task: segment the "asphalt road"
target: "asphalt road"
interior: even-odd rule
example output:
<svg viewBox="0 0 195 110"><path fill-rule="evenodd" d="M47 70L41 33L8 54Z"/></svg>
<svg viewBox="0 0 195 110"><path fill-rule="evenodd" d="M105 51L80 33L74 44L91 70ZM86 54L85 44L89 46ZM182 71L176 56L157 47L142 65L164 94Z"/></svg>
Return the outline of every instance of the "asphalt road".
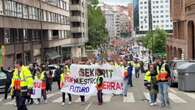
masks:
<svg viewBox="0 0 195 110"><path fill-rule="evenodd" d="M55 84L54 91L50 93L48 93L48 103L46 104L30 105L28 106L29 110L195 110L195 105L194 107L195 101L195 92L193 93L188 93L180 91L179 91L175 88L170 88L169 91L169 97L171 102L171 106L167 108L160 108L159 104L159 102L157 106L151 107L146 100L148 97L148 91L144 88L143 83L143 76L139 79L134 79L134 87L130 88L129 87L128 97L126 98L121 97L123 96L104 95L104 103L101 107L97 105L97 100L96 96L86 97L86 101L87 100L85 104L80 103L80 97L78 96L73 96L73 100L72 104L69 105L68 103L63 106L61 104L61 94L56 88L55 90L56 86ZM16 110L16 108L13 101L10 100L10 96L8 100L3 100L3 95L1 95L0 98L0 110Z"/></svg>

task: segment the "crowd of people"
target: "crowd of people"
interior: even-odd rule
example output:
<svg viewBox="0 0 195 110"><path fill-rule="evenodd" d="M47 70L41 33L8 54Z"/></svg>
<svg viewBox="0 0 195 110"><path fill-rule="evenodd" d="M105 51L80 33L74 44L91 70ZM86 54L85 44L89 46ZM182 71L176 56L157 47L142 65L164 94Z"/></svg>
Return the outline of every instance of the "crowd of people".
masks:
<svg viewBox="0 0 195 110"><path fill-rule="evenodd" d="M160 93L161 106L163 107L170 104L168 98L168 81L170 74L169 66L161 60L157 60L149 65L147 70L143 69L145 64L137 59L132 57L127 49L122 49L119 51L115 51L109 56L104 55L103 52L101 52L95 56L90 58L79 58L65 61L65 63L57 68L55 72L55 78L53 75L52 71L48 70L47 65L43 64L39 65L37 63L31 64L25 67L22 62L18 62L12 71L9 67L6 71L2 66L0 70L7 74L7 79L5 93L5 101L7 98L8 90L11 86L11 91L12 99L16 98L16 105L18 110L27 110L26 103L31 104L37 104L41 103L41 98L33 99L30 97L32 93L33 85L34 80L42 80L41 90L42 89L41 94L43 98L43 102L47 104L47 94L52 91L52 84L55 80L57 82L59 91L63 87L64 83L64 77L70 75L70 64L82 64L87 65L98 64L100 65L109 64L117 68L118 67L124 68L125 70L123 74L124 88L123 97L127 97L128 88L133 86L133 71L137 80L140 76L140 74L145 72L144 82L145 80L144 86L149 90L150 94L150 105L152 106L156 105L157 93ZM96 80L97 96L98 101L98 105L103 105L102 88L104 79L103 76L103 72L99 68ZM65 103L65 95L68 95L69 103L70 105L72 102L72 97L70 93L62 92L62 105L66 104ZM85 96L80 96L82 103L85 103Z"/></svg>

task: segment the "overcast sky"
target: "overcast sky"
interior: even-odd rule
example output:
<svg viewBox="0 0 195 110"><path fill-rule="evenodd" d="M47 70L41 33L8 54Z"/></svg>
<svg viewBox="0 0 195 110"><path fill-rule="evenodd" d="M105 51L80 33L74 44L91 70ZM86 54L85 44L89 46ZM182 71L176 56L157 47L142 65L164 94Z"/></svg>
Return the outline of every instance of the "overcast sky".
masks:
<svg viewBox="0 0 195 110"><path fill-rule="evenodd" d="M100 0L98 1L103 2L107 4L118 5L128 5L126 4L131 3L132 0Z"/></svg>

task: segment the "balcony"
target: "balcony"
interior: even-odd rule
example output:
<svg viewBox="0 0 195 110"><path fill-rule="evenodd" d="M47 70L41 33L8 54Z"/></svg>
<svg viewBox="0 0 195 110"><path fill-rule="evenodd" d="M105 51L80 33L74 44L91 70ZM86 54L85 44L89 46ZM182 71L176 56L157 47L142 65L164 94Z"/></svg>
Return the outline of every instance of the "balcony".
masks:
<svg viewBox="0 0 195 110"><path fill-rule="evenodd" d="M83 18L80 16L72 16L71 19L71 21L73 21L76 22L74 21L79 22L84 22L84 18Z"/></svg>
<svg viewBox="0 0 195 110"><path fill-rule="evenodd" d="M185 7L192 6L190 5L195 5L195 1L193 0L185 0Z"/></svg>
<svg viewBox="0 0 195 110"><path fill-rule="evenodd" d="M77 32L82 33L83 31L84 30L80 27L72 27L71 30L71 32L76 32L79 33Z"/></svg>
<svg viewBox="0 0 195 110"><path fill-rule="evenodd" d="M77 5L70 5L70 10L76 10L81 11L82 10L82 6L79 4Z"/></svg>

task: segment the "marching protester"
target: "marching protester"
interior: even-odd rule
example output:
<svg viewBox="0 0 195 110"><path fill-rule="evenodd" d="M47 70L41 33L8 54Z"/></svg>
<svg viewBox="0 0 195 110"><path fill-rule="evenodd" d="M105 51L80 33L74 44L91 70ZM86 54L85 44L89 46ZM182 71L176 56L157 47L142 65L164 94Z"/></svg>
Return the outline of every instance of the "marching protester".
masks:
<svg viewBox="0 0 195 110"><path fill-rule="evenodd" d="M140 73L140 65L137 59L136 59L134 63L135 73L135 77L138 78L139 78L140 74L139 71Z"/></svg>
<svg viewBox="0 0 195 110"><path fill-rule="evenodd" d="M14 72L13 75L11 87L14 89L14 93L16 97L16 102L17 110L28 110L26 104L26 97L30 95L31 95L33 86L33 80L32 75L29 69L22 64L22 62L21 62L17 64Z"/></svg>
<svg viewBox="0 0 195 110"><path fill-rule="evenodd" d="M127 70L128 72L128 85L130 85L130 87L133 87L132 79L132 75L133 67L131 63L130 62Z"/></svg>
<svg viewBox="0 0 195 110"><path fill-rule="evenodd" d="M103 95L102 91L103 87L103 72L100 68L99 70L98 68L97 73L96 85L97 91L98 105L102 105L103 103Z"/></svg>
<svg viewBox="0 0 195 110"><path fill-rule="evenodd" d="M60 83L60 88L62 89L64 85L65 81L64 83L65 80L65 77L69 76L70 73L67 65L66 67L65 65L63 73L61 74ZM62 92L62 105L65 105L65 97L66 93L64 92ZM69 98L69 104L73 103L72 102L72 98L70 93L67 93Z"/></svg>
<svg viewBox="0 0 195 110"><path fill-rule="evenodd" d="M52 71L49 71L46 82L46 90L51 92L52 90L52 81L53 83Z"/></svg>
<svg viewBox="0 0 195 110"><path fill-rule="evenodd" d="M170 70L168 65L164 62L163 61L162 59L158 59L157 62L157 66L158 78L157 76L158 82L159 93L160 95L161 107L169 106L170 104L168 96L168 92L169 82L168 82L170 78Z"/></svg>
<svg viewBox="0 0 195 110"><path fill-rule="evenodd" d="M157 99L158 88L157 79L157 72L153 64L150 64L149 67L149 69L146 73L144 79L144 83L145 87L149 90L150 98L150 105L152 106L157 105L157 101L156 103Z"/></svg>
<svg viewBox="0 0 195 110"><path fill-rule="evenodd" d="M58 88L60 91L60 76L62 72L60 68L61 67L58 67L55 72L54 75L55 73L55 79L57 82Z"/></svg>
<svg viewBox="0 0 195 110"><path fill-rule="evenodd" d="M4 97L5 100L7 100L8 92L11 84L11 80L13 75L14 70L11 70L11 68L9 66L7 70L4 70L3 66L2 68L1 66L1 71L5 73L6 75L6 82L4 94L5 94Z"/></svg>
<svg viewBox="0 0 195 110"><path fill-rule="evenodd" d="M41 82L41 96L43 97L44 101L44 103L47 103L47 99L46 88L46 78L45 67L46 66L42 65L39 70L38 68L35 76L35 80L40 80ZM41 102L41 98L38 98L38 102L36 104L40 103Z"/></svg>
<svg viewBox="0 0 195 110"><path fill-rule="evenodd" d="M125 69L125 70L123 74L123 79L124 85L123 83L124 87L124 91L123 96L127 97L128 87L129 76L128 71L126 66Z"/></svg>

